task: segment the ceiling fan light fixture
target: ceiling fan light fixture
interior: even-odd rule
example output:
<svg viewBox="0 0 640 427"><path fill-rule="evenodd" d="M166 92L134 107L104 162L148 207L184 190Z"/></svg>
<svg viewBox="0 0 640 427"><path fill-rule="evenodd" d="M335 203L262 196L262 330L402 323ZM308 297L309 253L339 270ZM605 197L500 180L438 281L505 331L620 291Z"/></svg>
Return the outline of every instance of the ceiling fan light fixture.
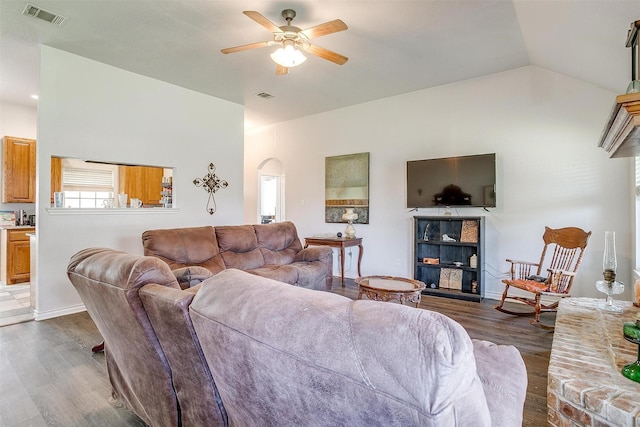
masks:
<svg viewBox="0 0 640 427"><path fill-rule="evenodd" d="M282 43L282 47L279 48L274 52L270 55L273 61L277 64L283 67L289 68L297 66L301 64L307 60L306 56L302 53L293 40L284 40Z"/></svg>

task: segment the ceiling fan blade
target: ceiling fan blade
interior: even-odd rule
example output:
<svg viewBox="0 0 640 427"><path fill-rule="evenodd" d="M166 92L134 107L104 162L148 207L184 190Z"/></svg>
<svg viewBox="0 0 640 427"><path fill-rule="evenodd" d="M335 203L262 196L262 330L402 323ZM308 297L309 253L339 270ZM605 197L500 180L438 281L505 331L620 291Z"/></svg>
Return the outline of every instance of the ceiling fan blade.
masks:
<svg viewBox="0 0 640 427"><path fill-rule="evenodd" d="M285 75L289 73L289 68L287 67L282 66L278 64L277 63L276 71L276 75Z"/></svg>
<svg viewBox="0 0 640 427"><path fill-rule="evenodd" d="M306 52L335 63L339 65L342 65L348 61L348 58L344 56L332 51L315 45L309 44L307 48L306 47Z"/></svg>
<svg viewBox="0 0 640 427"><path fill-rule="evenodd" d="M268 30L275 33L280 33L283 31L279 27L261 14L256 11L243 11L243 15L244 14L256 22L264 27Z"/></svg>
<svg viewBox="0 0 640 427"><path fill-rule="evenodd" d="M347 25L340 19L336 19L304 30L300 32L310 39L319 37L348 29Z"/></svg>
<svg viewBox="0 0 640 427"><path fill-rule="evenodd" d="M221 52L225 54L233 53L246 50L265 47L270 45L273 43L270 41L266 41L262 42L252 43L250 44L221 49Z"/></svg>

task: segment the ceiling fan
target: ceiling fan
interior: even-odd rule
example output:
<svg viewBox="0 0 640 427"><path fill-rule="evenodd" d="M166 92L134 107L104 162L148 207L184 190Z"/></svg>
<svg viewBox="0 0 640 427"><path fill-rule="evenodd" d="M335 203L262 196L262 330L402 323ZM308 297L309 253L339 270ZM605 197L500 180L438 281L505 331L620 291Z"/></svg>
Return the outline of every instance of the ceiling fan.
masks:
<svg viewBox="0 0 640 427"><path fill-rule="evenodd" d="M290 24L297 13L291 9L286 9L281 12L283 18L287 21L286 25L279 27L257 11L243 11L244 14L273 33L273 40L266 41L222 49L221 52L225 54L269 46L280 46L277 50L271 54L271 58L277 63L276 75L288 74L290 68L301 64L306 60L303 51L335 63L341 65L347 62L348 58L335 52L310 43L310 39L323 36L348 29L347 25L340 18L303 30Z"/></svg>

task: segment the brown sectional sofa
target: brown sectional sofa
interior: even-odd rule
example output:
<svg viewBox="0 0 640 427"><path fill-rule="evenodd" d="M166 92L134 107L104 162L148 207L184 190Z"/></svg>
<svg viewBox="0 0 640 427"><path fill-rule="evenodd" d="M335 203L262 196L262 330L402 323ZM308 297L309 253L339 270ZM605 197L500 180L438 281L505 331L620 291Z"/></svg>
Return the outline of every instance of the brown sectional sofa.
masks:
<svg viewBox="0 0 640 427"><path fill-rule="evenodd" d="M104 339L108 374L113 390L113 396L124 403L147 424L154 427L209 426L227 426L227 416L188 316L188 307L199 286L182 290L168 266L157 258L134 255L102 248L90 248L79 252L72 257L67 270L68 277L78 292L87 310ZM158 288L154 307L147 310L143 305L141 289L147 286Z"/></svg>
<svg viewBox="0 0 640 427"><path fill-rule="evenodd" d="M299 286L316 289L331 288L333 259L331 247L309 247L303 249L295 225L291 222L266 224L210 227L212 226L151 230L145 231L142 236L144 254L157 257L164 261L173 269L197 266L204 267L214 274L229 268L239 269L260 276Z"/></svg>
<svg viewBox="0 0 640 427"><path fill-rule="evenodd" d="M527 384L526 368L516 348L471 339L460 325L440 313L384 302L351 300L335 294L300 288L234 269L226 269L191 288L180 289L168 265L155 258L126 254L108 249L87 249L73 256L67 271L105 340L109 376L115 393L150 426L240 425L371 426L520 426Z"/></svg>

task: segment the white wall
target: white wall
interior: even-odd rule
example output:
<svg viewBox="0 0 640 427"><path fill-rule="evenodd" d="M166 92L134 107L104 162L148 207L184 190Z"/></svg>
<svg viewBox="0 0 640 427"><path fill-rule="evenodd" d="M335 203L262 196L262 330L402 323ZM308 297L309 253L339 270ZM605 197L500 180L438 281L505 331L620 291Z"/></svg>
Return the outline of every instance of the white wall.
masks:
<svg viewBox="0 0 640 427"><path fill-rule="evenodd" d="M141 234L146 229L207 225L236 224L243 222L243 110L242 106L155 80L48 47L42 46L41 51L40 92L38 112L37 234L36 317L43 319L82 309L81 301L66 276L66 267L72 254L83 248L94 246L109 247L133 253L142 253ZM50 210L50 159L52 155L87 159L174 167L174 210L167 213L144 209L126 214L110 214L109 210L64 214ZM211 217L205 210L208 194L204 189L195 187L192 180L205 176L209 162L215 163L217 175L229 182L229 187L216 193L217 212Z"/></svg>
<svg viewBox="0 0 640 427"><path fill-rule="evenodd" d="M0 137L9 136L33 139L37 139L37 108L29 106L0 101ZM29 214L35 213L35 205L31 203L0 203L0 211L16 211L20 209L24 210ZM2 151L0 148L0 162L2 162Z"/></svg>
<svg viewBox="0 0 640 427"><path fill-rule="evenodd" d="M36 126L37 120L37 108L11 103L4 101L0 101L0 136L11 136L24 138L37 139L37 133Z"/></svg>
<svg viewBox="0 0 640 427"><path fill-rule="evenodd" d="M487 212L480 209L458 209L458 215L486 216L486 297L497 299L504 288L500 281L508 271L507 258L538 261L542 245L541 237L545 225L552 227L576 226L594 232L573 289L572 295L602 297L595 289L595 281L601 279L603 239L605 229L617 231L618 279L630 284L632 264L632 161L628 159L610 159L597 143L616 94L544 69L530 66L511 71L371 102L287 122L245 134L245 221L254 221L257 189L252 187L258 165L266 158L274 157L282 161L286 174L286 217L297 225L301 237L344 230L344 225L324 223L324 157L370 151L370 225L356 225L358 235L364 238L363 274L412 276L412 215L441 215L439 209L422 209L411 214L406 207L406 160L496 152L498 207ZM352 277L356 274L355 264L346 275ZM626 300L631 295L627 285Z"/></svg>
<svg viewBox="0 0 640 427"><path fill-rule="evenodd" d="M411 276L411 240L412 214L405 207L405 160L490 152L498 154L498 207L488 213L481 210L459 210L460 214L487 216L487 296L496 298L502 287L498 281L507 268L504 258L537 259L540 249L540 236L544 226L578 225L594 233L574 289L574 295L601 297L594 289L594 281L600 279L604 230L617 230L620 279L630 284L632 234L632 168L630 159L609 159L596 143L616 94L534 67L530 67L372 102L276 125L246 134L244 189L242 173L242 107L45 47L43 53L40 111L40 129L36 132L36 109L1 103L0 134L38 139L38 171L39 290L36 310L41 319L81 309L80 301L64 274L69 257L77 250L89 246L106 246L141 254L140 234L144 229L209 224L256 223L257 166L270 156L282 160L286 183L287 218L295 222L302 237L319 233L343 231L345 225L324 223L324 157L367 151L371 152L371 224L357 226L358 235L364 236L363 274L390 274ZM121 161L125 157L133 162L161 164L177 167L176 190L177 214L124 216L94 215L53 216L46 210L49 202L49 156L53 154ZM218 212L211 217L204 210L207 193L191 184L192 178L204 176L208 162L215 162L218 174L231 184L216 194ZM438 210L421 209L417 215L439 214ZM24 209L15 205L0 205L0 209ZM239 215L244 191L244 219ZM346 274L355 277L355 264ZM624 297L630 300L629 285Z"/></svg>

